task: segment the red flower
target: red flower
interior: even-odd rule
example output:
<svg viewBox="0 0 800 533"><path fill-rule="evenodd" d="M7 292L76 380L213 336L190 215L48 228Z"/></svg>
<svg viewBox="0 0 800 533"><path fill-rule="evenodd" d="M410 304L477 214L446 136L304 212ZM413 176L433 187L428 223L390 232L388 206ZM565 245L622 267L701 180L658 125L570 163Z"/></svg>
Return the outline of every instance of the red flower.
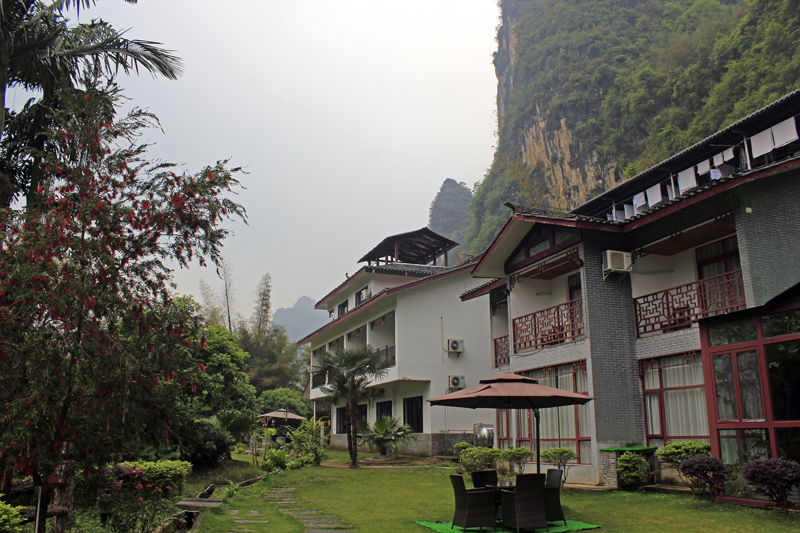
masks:
<svg viewBox="0 0 800 533"><path fill-rule="evenodd" d="M204 364L201 363L199 366L201 372L203 373L205 372L205 368Z"/></svg>

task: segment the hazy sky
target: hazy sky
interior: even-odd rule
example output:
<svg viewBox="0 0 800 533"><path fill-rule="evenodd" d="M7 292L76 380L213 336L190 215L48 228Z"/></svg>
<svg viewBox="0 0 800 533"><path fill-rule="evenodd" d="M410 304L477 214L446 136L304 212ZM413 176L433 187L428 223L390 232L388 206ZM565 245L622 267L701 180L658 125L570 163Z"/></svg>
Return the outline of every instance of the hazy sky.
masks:
<svg viewBox="0 0 800 533"><path fill-rule="evenodd" d="M160 117L164 132L152 131L148 140L157 143L150 155L183 165L192 173L219 159L231 158L231 165L247 168L238 200L247 208L249 225L227 224L236 233L225 242L225 252L233 266L240 312L250 315L253 290L262 274L270 271L273 282L273 308L291 307L302 294L318 300L360 266L355 262L386 236L426 227L430 203L446 177L472 184L481 179L490 164L494 146L496 80L491 60L499 12L495 0L407 0L403 2L339 0L141 0L134 6L119 0L99 0L97 6L81 12L80 19L103 18L119 30L130 28L127 37L161 42L184 60L186 72L178 82L148 75L118 78L133 104L148 108ZM217 289L220 285L213 268L195 266L175 273L180 292L197 295L201 277Z"/></svg>

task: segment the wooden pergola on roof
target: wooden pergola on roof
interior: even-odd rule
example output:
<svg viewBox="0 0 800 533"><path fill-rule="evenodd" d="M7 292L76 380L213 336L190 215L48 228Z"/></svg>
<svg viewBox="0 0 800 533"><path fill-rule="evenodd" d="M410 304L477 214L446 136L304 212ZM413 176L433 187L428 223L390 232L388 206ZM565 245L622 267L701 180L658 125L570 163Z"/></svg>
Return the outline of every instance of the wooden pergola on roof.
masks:
<svg viewBox="0 0 800 533"><path fill-rule="evenodd" d="M394 263L405 263L423 265L431 264L435 265L438 256L444 255L444 266L448 266L447 252L459 244L434 232L425 226L419 230L387 237L357 262L367 262L370 266L375 265Z"/></svg>

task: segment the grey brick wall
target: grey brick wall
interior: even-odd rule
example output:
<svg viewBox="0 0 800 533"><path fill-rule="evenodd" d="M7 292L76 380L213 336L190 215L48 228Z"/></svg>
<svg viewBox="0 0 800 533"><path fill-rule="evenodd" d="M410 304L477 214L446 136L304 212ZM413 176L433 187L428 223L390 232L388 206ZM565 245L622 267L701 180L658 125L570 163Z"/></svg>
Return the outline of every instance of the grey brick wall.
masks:
<svg viewBox="0 0 800 533"><path fill-rule="evenodd" d="M673 332L637 339L635 343L636 359L643 359L657 357L695 350L700 350L701 348L699 333L699 329L696 324L689 328L680 330Z"/></svg>
<svg viewBox="0 0 800 533"><path fill-rule="evenodd" d="M736 226L745 287L745 293L748 307L761 305L779 293L800 281L800 171L791 171L774 177L762 179L736 188L739 206L736 211ZM745 211L750 207L751 213Z"/></svg>
<svg viewBox="0 0 800 533"><path fill-rule="evenodd" d="M635 344L636 339L634 309L629 275L613 274L603 280L602 263L602 252L609 249L625 249L621 235L584 231L581 255L585 263L582 272L584 305L591 356L586 368L590 373L590 392L595 398L593 407L596 436L595 444L600 448L644 443L644 421L641 386L638 374Z"/></svg>

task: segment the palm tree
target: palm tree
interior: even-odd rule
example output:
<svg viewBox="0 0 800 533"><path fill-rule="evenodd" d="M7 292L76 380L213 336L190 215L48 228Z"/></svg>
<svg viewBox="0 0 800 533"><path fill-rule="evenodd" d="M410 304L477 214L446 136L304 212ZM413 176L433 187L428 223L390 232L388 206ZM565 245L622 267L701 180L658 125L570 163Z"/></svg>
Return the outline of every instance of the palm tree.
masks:
<svg viewBox="0 0 800 533"><path fill-rule="evenodd" d="M378 420L371 426L367 424L365 429L359 437L359 444L367 444L372 449L377 449L380 455L387 455L397 449L404 447L409 441L418 439L409 425L400 423L399 419L391 417L386 417Z"/></svg>
<svg viewBox="0 0 800 533"><path fill-rule="evenodd" d="M180 59L154 42L128 39L103 20L69 26L63 12L70 7L88 8L97 0L56 0L48 4L38 0L0 0L0 140L5 136L6 116L5 100L7 88L20 86L28 90L42 90L45 99L51 96L58 84L73 83L81 73L82 67L88 67L111 76L122 70L126 73L139 72L139 68L176 80L182 73L183 67ZM36 190L42 176L32 176L26 188ZM37 120L44 121L44 112L40 110ZM135 4L137 0L125 0Z"/></svg>
<svg viewBox="0 0 800 533"><path fill-rule="evenodd" d="M368 346L354 350L339 350L334 353L327 352L320 360L318 365L312 369L314 376L328 376L328 384L321 387L331 402L335 403L342 399L346 402L347 422L347 436L348 450L351 461L351 468L358 468L357 441L357 413L359 400L362 398L373 379L385 376L390 365L381 352Z"/></svg>

